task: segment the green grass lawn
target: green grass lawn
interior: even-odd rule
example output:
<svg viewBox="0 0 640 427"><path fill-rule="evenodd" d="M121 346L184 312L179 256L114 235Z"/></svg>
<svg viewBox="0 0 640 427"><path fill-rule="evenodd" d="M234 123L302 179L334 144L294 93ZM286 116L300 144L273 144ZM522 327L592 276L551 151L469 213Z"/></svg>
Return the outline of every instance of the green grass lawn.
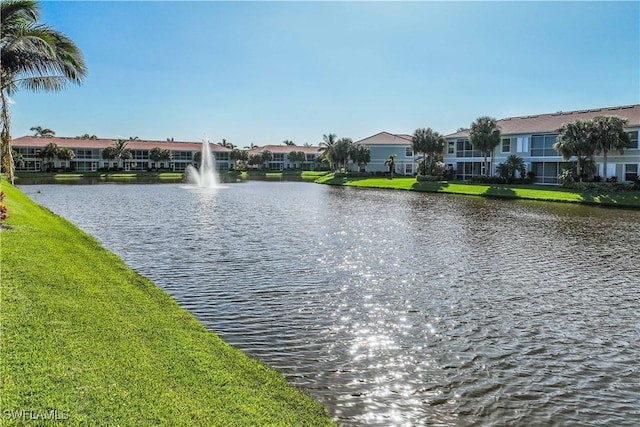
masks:
<svg viewBox="0 0 640 427"><path fill-rule="evenodd" d="M484 184L476 184L456 182L417 182L415 178L398 177L391 179L384 177L361 178L357 177L343 177L337 178L332 175L327 175L316 180L317 183L359 187L407 190L427 192L435 192L503 198L515 198L546 201L579 203L640 209L640 192L624 192L599 194L587 193L582 193L553 186L532 185Z"/></svg>
<svg viewBox="0 0 640 427"><path fill-rule="evenodd" d="M0 331L0 415L6 423L20 425L78 425L166 426L332 425L323 407L301 392L287 385L280 374L228 345L184 310L168 295L126 266L118 257L102 248L97 241L68 222L35 204L16 188L2 181L9 218L0 234ZM65 420L53 421L8 420L7 414L22 410L37 414L55 410Z"/></svg>

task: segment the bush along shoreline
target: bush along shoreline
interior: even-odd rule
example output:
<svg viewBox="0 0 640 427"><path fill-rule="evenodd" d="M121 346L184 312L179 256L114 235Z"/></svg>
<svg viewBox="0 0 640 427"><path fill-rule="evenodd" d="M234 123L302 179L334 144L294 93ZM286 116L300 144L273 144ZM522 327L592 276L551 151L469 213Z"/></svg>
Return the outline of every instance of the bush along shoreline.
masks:
<svg viewBox="0 0 640 427"><path fill-rule="evenodd" d="M373 177L351 176L345 173L324 176L314 182L322 184L353 187L402 190L425 192L480 196L496 198L521 199L553 202L578 203L599 206L633 209L640 209L640 191L625 185L625 191L612 191L612 186L597 186L587 185L576 188L565 188L548 185L524 184L489 183L474 183L450 181L431 180L425 177L419 180L415 177Z"/></svg>
<svg viewBox="0 0 640 427"><path fill-rule="evenodd" d="M6 422L29 423L33 418L56 425L169 425L176 426L209 425L239 426L252 425L333 425L324 408L306 394L287 384L281 374L223 342L151 282L126 266L121 259L100 246L96 240L65 220L33 202L16 188L2 181L8 215L1 231L0 271L2 282L0 293L1 350L0 367L0 409Z"/></svg>

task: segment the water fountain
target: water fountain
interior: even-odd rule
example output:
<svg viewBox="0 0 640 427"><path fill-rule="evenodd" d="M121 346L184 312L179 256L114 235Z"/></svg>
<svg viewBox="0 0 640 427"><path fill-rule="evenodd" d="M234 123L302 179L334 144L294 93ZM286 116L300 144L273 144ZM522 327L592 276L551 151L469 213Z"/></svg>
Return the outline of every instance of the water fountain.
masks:
<svg viewBox="0 0 640 427"><path fill-rule="evenodd" d="M216 176L215 157L211 154L210 143L205 136L202 141L200 168L198 169L191 165L187 166L186 173L187 182L188 182L202 188L216 188L218 185L218 181Z"/></svg>

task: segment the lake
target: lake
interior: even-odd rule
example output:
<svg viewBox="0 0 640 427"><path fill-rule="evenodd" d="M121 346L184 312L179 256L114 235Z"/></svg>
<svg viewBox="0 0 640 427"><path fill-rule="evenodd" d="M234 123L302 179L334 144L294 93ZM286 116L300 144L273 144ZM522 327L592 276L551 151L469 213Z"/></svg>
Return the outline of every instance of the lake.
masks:
<svg viewBox="0 0 640 427"><path fill-rule="evenodd" d="M34 200L75 223L172 296L221 338L281 372L291 384L313 395L341 426L426 425L430 426L487 425L640 425L640 212L564 204L326 186L308 183L247 181L209 192L178 184L146 185L28 185L20 188Z"/></svg>

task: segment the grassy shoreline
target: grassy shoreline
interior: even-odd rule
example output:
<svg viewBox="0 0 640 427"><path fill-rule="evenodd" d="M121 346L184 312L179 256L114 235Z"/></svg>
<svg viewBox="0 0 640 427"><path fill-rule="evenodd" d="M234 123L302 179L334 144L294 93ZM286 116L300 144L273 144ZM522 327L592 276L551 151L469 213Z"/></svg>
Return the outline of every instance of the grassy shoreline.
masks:
<svg viewBox="0 0 640 427"><path fill-rule="evenodd" d="M16 188L2 181L9 218L0 234L0 345L0 377L0 413L9 424L33 423L30 417L44 414L47 425L311 425L332 425L323 407L305 394L288 385L280 374L223 342L150 281L131 270L117 256L101 247L97 241L70 223L33 202Z"/></svg>
<svg viewBox="0 0 640 427"><path fill-rule="evenodd" d="M316 183L332 185L369 188L387 189L468 195L498 198L521 199L556 202L579 203L601 206L635 209L640 209L640 192L635 191L631 192L605 193L601 194L589 193L583 193L552 186L532 185L484 184L476 184L457 182L419 182L414 178L397 177L392 179L387 178L335 177L332 174L316 179Z"/></svg>

